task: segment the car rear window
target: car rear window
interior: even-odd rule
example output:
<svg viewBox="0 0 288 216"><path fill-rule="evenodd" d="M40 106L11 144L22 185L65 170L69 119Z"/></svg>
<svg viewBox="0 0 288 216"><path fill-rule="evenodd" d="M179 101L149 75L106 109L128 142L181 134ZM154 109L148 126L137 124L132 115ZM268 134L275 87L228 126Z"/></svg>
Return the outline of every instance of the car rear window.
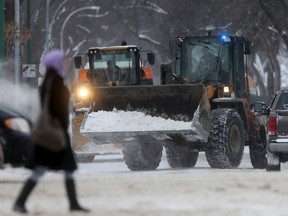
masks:
<svg viewBox="0 0 288 216"><path fill-rule="evenodd" d="M282 94L281 94L278 101L277 100L276 110L288 110L288 93L284 93Z"/></svg>

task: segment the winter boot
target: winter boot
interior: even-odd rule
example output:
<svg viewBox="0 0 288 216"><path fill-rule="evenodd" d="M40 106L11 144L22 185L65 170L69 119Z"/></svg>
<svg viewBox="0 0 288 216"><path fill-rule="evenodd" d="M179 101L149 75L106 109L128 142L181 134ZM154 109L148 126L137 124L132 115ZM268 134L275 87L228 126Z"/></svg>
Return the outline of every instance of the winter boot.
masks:
<svg viewBox="0 0 288 216"><path fill-rule="evenodd" d="M13 210L20 213L27 213L27 209L25 207L25 203L29 195L35 186L36 184L36 182L29 179L25 182L25 183L13 207Z"/></svg>
<svg viewBox="0 0 288 216"><path fill-rule="evenodd" d="M79 204L76 196L75 183L73 179L68 179L70 180L65 180L66 189L68 197L70 204L70 211L75 211L90 212L90 210L82 207Z"/></svg>

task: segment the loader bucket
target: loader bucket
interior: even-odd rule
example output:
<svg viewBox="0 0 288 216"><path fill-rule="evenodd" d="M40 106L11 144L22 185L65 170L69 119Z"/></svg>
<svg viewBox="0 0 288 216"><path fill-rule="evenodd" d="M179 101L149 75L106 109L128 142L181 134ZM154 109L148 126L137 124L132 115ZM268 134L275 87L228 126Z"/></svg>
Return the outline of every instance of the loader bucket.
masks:
<svg viewBox="0 0 288 216"><path fill-rule="evenodd" d="M100 144L117 143L125 144L130 143L156 143L166 145L172 142L178 142L176 137L182 137L186 140L192 142L200 142L205 141L201 136L197 128L192 125L195 120L199 121L200 116L198 107L203 101L204 86L201 84L181 84L179 85L170 85L154 86L150 85L142 86L126 86L104 87L94 87L94 95L93 108L86 114L80 129L81 134L88 137L92 142ZM135 121L139 122L139 127L134 127L134 124L129 125L125 125L125 129L110 121L105 120L99 116L97 123L92 120L102 113L97 111L108 111L107 118L113 118L114 113L117 119L119 110L128 111L135 111L144 113L144 116L151 116L160 117L167 121L174 120L182 125L178 127L171 126L172 128L157 124L153 125L153 121L149 122L150 128L144 127L145 129L141 128L142 125L146 126L144 118L142 123L135 115ZM193 119L195 110L197 117ZM90 112L95 112L96 117ZM183 126L183 122L188 123Z"/></svg>
<svg viewBox="0 0 288 216"><path fill-rule="evenodd" d="M117 110L132 111L140 111L153 116L157 116L168 119L168 118L181 121L192 121L194 113L198 106L203 94L204 88L202 84L190 84L184 85L180 85L142 86L126 86L104 87L94 87L94 104L93 111L96 112L101 110L106 111L112 111L115 107Z"/></svg>

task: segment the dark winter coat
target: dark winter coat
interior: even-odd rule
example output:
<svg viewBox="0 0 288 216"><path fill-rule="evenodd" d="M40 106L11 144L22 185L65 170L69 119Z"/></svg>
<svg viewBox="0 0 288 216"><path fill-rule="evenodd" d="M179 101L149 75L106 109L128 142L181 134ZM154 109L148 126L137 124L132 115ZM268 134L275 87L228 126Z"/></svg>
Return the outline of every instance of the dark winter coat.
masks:
<svg viewBox="0 0 288 216"><path fill-rule="evenodd" d="M43 84L40 89L40 95L41 107L43 106L44 100L46 96L47 81L51 79L53 80L52 82L50 96L49 105L49 109L50 113L60 121L67 138L67 144L65 149L59 152L53 152L46 149L36 144L34 145L34 149L28 162L27 167L32 169L36 166L44 166L50 169L55 170L63 170L74 171L77 167L71 146L70 137L67 131L69 124L69 102L70 94L69 89L65 86L63 78L59 75L52 69L48 69L44 78Z"/></svg>

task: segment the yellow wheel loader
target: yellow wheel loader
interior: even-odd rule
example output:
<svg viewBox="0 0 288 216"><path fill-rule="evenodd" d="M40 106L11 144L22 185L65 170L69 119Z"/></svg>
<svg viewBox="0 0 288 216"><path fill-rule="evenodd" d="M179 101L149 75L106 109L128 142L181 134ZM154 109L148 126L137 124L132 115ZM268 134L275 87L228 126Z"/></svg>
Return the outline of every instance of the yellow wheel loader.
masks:
<svg viewBox="0 0 288 216"><path fill-rule="evenodd" d="M169 64L161 64L161 85L142 85L138 57L139 53L132 48L125 49L126 54L122 64L130 74L129 81L131 85L111 85L101 86L93 84L93 101L90 111L86 113L80 132L96 142L109 143L122 143L124 160L128 168L132 170L154 170L160 165L163 147L165 147L168 162L171 167L194 167L197 162L199 152L204 151L210 167L215 168L237 168L241 162L245 146L249 146L251 162L254 168L266 168L266 157L265 120L264 116L259 116L254 111L254 105L258 106L263 98L257 95L255 91L250 91L245 57L251 53L249 41L243 37L228 35L215 36L210 35L206 36L194 36L178 37L169 43L173 61ZM151 130L140 130L132 126L124 131L119 128L105 131L99 130L90 131L84 128L89 122L91 114L103 111L113 112L113 110L135 111L145 113L145 116L150 116L178 122L185 122L189 124L188 128L157 128L156 122L151 121ZM90 49L88 54L91 73L103 67L103 61L99 65L100 60L105 59L104 54L96 49ZM140 126L142 121L137 122ZM95 77L91 79L96 82Z"/></svg>
<svg viewBox="0 0 288 216"><path fill-rule="evenodd" d="M74 58L74 62L76 74L76 79L72 87L74 119L73 117L72 131L73 145L75 151L79 149L90 140L80 134L80 127L82 123L84 115L91 107L96 110L95 105L98 105L99 101L94 100L101 100L98 95L99 95L103 88L105 92L106 90L118 86L153 85L153 73L150 66L154 64L155 60L154 53L150 51L146 51L135 45L124 45L120 46L98 47L92 47L86 52L77 54ZM147 61L151 65L147 67ZM147 54L145 58L144 54Z"/></svg>
<svg viewBox="0 0 288 216"><path fill-rule="evenodd" d="M154 53L150 51L143 51L138 47L134 45L126 45L124 46L96 47L90 48L87 53L78 54L74 59L75 68L78 70L76 82L73 86L73 90L75 101L75 110L81 112L79 109L84 107L88 108L95 94L94 87L103 87L141 85L153 85L153 74L150 67L145 67L146 61L148 61L150 65L153 65L155 61ZM143 61L140 54L144 52L147 53L147 60Z"/></svg>

